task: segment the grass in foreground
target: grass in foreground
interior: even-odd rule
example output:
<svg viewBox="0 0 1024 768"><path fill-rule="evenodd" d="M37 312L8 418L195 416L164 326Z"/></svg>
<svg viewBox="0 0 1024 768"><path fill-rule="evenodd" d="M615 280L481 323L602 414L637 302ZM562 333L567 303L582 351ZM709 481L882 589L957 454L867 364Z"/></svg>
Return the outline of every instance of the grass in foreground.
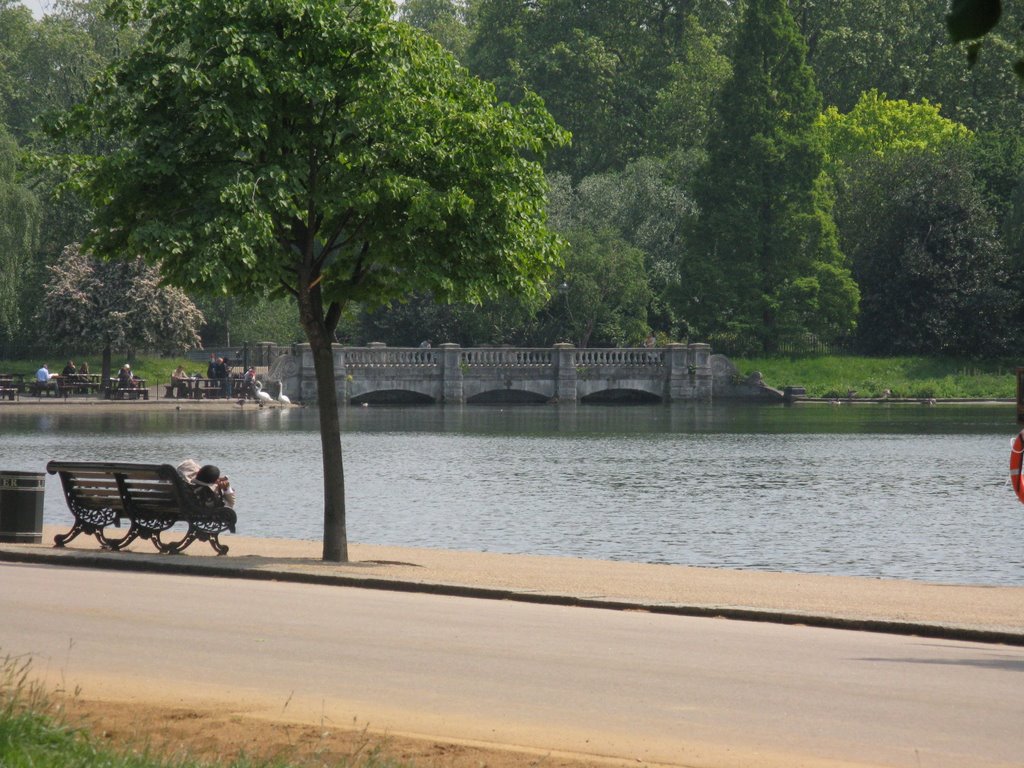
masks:
<svg viewBox="0 0 1024 768"><path fill-rule="evenodd" d="M0 658L0 765L4 768L214 768L309 768L313 766L337 768L410 768L407 764L397 762L380 755L376 748L370 749L355 757L328 761L317 755L271 760L255 759L243 756L221 761L198 760L187 757L168 757L157 754L147 747L113 746L104 743L83 729L69 725L61 707L29 678L29 664L9 656Z"/></svg>
<svg viewBox="0 0 1024 768"><path fill-rule="evenodd" d="M743 377L759 370L769 386L780 389L790 386L804 386L809 397L846 397L851 390L864 399L884 397L886 389L895 398L1011 399L1016 397L1015 368L1024 361L997 360L980 362L946 358L913 357L881 358L831 356L807 358L738 358L732 360Z"/></svg>

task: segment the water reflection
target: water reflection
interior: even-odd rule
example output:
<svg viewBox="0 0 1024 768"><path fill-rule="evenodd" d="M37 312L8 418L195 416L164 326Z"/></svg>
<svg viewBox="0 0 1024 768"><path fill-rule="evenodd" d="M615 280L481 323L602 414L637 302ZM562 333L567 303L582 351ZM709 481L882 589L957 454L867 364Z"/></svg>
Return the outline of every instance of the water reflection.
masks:
<svg viewBox="0 0 1024 768"><path fill-rule="evenodd" d="M859 407L676 407L504 407L349 408L344 411L348 528L352 540L360 542L727 567L908 578L965 583L1024 584L1024 510L1005 483L1009 442L1016 429L1012 407L863 406ZM48 459L176 462L188 456L217 464L233 477L239 490L240 534L319 539L322 531L321 464L314 409L155 413L22 415L0 409L0 469L41 470ZM63 525L70 520L57 481L47 478L46 521Z"/></svg>

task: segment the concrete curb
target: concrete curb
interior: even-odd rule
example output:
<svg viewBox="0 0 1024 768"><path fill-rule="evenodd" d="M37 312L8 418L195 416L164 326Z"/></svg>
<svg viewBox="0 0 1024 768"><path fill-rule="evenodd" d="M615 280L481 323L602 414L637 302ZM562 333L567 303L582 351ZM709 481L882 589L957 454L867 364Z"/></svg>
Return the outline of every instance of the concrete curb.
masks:
<svg viewBox="0 0 1024 768"><path fill-rule="evenodd" d="M283 582L384 590L458 597L625 611L639 611L659 614L740 620L923 637L970 642L1024 646L1024 633L940 624L877 619L855 619L838 616L767 610L737 606L703 606L669 603L649 603L577 596L558 593L545 593L481 587L467 585L280 570L242 568L225 559L182 560L166 555L141 555L125 558L126 553L16 550L0 548L0 562L94 568L139 572Z"/></svg>

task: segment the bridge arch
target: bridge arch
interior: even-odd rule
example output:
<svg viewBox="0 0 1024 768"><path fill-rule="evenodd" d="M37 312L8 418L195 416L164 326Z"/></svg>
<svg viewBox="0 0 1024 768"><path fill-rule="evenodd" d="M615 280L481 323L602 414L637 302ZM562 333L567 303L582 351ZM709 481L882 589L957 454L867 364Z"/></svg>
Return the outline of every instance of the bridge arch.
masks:
<svg viewBox="0 0 1024 768"><path fill-rule="evenodd" d="M501 388L503 389L492 389L483 391L466 398L466 403L479 405L500 404L542 404L550 401L550 396L533 391L522 389Z"/></svg>
<svg viewBox="0 0 1024 768"><path fill-rule="evenodd" d="M580 398L580 402L584 404L604 404L608 405L631 404L655 404L663 402L662 396L643 389L629 388L608 388L595 391Z"/></svg>
<svg viewBox="0 0 1024 768"><path fill-rule="evenodd" d="M349 405L428 405L437 403L436 398L421 392L404 389L380 389L368 391L348 398Z"/></svg>

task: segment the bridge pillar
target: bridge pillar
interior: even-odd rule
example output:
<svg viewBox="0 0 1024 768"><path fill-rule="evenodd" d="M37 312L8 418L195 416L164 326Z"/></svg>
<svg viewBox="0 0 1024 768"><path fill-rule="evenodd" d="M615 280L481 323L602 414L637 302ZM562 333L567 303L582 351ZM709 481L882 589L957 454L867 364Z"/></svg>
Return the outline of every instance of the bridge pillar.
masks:
<svg viewBox="0 0 1024 768"><path fill-rule="evenodd" d="M347 364L345 349L341 344L332 344L333 363L335 375L335 388L339 404L347 405L349 400L349 396Z"/></svg>
<svg viewBox="0 0 1024 768"><path fill-rule="evenodd" d="M694 373L694 399L705 401L711 401L713 393L713 375L711 367L711 345L704 343L691 343L689 347L690 364Z"/></svg>
<svg viewBox="0 0 1024 768"><path fill-rule="evenodd" d="M697 343L687 345L674 343L667 345L666 359L668 398L669 402L698 400L707 401L712 398L712 375L710 363L711 348L709 344Z"/></svg>
<svg viewBox="0 0 1024 768"><path fill-rule="evenodd" d="M575 345L563 342L554 344L555 353L554 358L555 372L555 397L561 402L577 402L577 372L575 362Z"/></svg>
<svg viewBox="0 0 1024 768"><path fill-rule="evenodd" d="M440 347L441 351L440 357L443 385L443 403L464 403L463 378L463 372L460 362L461 349L459 344L451 343L441 343Z"/></svg>
<svg viewBox="0 0 1024 768"><path fill-rule="evenodd" d="M666 348L667 389L666 398L668 402L692 400L694 396L693 378L689 369L689 352L686 345L678 343L669 343Z"/></svg>
<svg viewBox="0 0 1024 768"><path fill-rule="evenodd" d="M310 343L301 343L296 345L295 354L298 358L297 390L299 399L304 402L316 402L317 386L312 352Z"/></svg>

